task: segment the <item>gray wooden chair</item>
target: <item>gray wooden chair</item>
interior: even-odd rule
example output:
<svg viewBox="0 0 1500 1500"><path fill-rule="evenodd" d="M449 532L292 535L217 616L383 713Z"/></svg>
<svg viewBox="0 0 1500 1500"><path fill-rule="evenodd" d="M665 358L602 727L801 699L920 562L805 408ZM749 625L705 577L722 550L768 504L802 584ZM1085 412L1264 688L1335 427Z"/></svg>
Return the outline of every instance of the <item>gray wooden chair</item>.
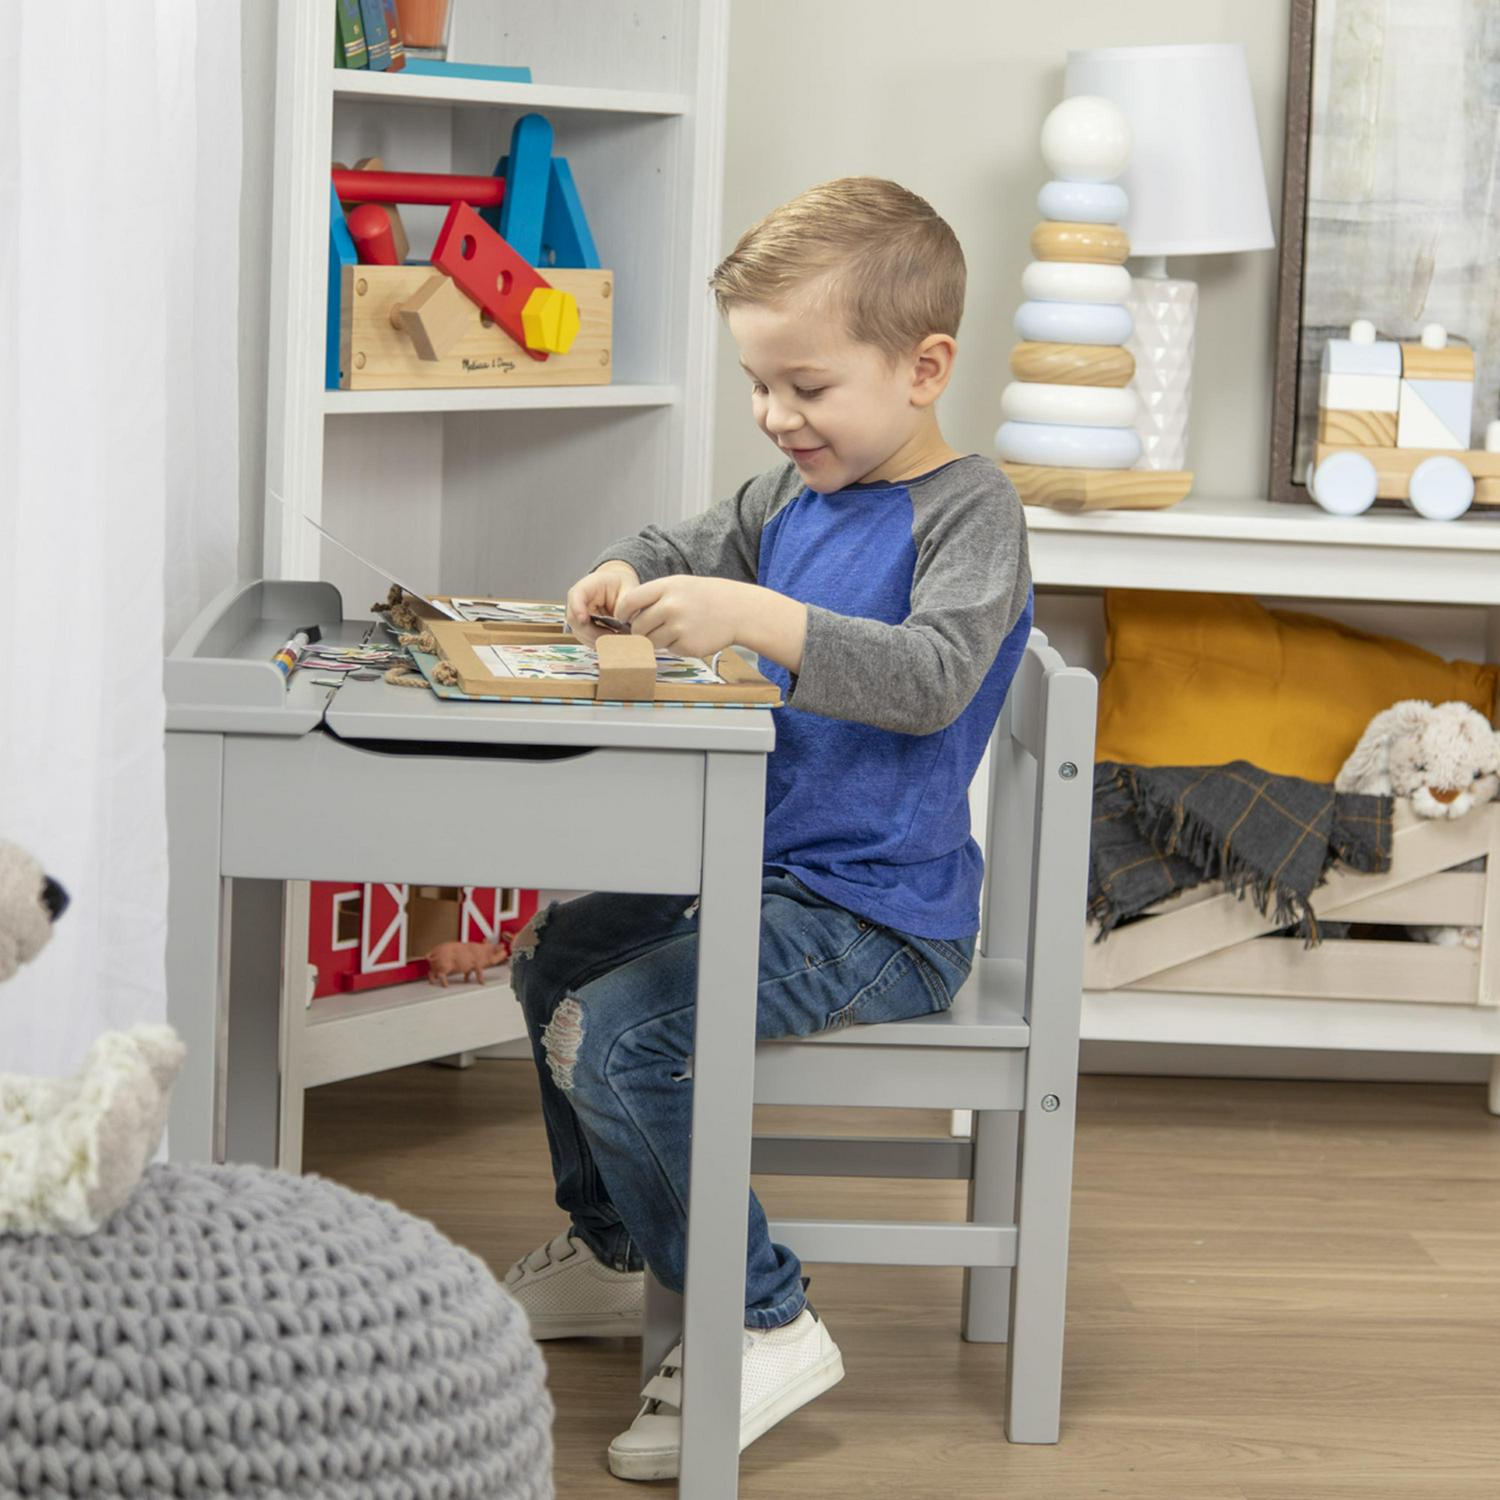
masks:
<svg viewBox="0 0 1500 1500"><path fill-rule="evenodd" d="M754 1098L757 1103L974 1110L972 1140L769 1136L753 1141L753 1171L776 1174L968 1179L967 1223L772 1220L771 1235L809 1262L964 1266L963 1334L968 1340L1007 1343L1006 1433L1012 1442L1053 1443L1058 1435L1095 719L1096 681L1087 671L1067 666L1041 633L1034 632L992 739L982 941L971 975L947 1012L908 1021L855 1027L757 1046ZM681 1329L679 1301L649 1278L642 1368L652 1373Z"/></svg>

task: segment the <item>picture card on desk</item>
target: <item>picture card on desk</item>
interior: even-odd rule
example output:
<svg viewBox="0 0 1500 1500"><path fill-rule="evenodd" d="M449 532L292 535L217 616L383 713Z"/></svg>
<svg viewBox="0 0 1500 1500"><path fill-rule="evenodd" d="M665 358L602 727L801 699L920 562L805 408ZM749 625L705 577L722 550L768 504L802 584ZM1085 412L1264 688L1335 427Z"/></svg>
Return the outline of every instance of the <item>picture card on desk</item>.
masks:
<svg viewBox="0 0 1500 1500"><path fill-rule="evenodd" d="M735 651L719 652L712 663L667 652L659 653L645 636L605 634L590 646L559 633L548 640L538 639L536 626L504 626L488 621L453 621L432 618L429 627L446 670L443 675L470 697L508 699L545 697L560 700L692 703L775 707L781 703L778 687Z"/></svg>
<svg viewBox="0 0 1500 1500"><path fill-rule="evenodd" d="M542 680L565 678L597 681L600 668L596 648L578 642L560 641L550 643L479 646L475 648L475 655L495 676ZM656 650L656 679L663 682L721 684L725 681L702 659Z"/></svg>
<svg viewBox="0 0 1500 1500"><path fill-rule="evenodd" d="M564 603L455 596L446 600L457 618L475 621L492 621L497 623L543 625L562 630L566 628Z"/></svg>

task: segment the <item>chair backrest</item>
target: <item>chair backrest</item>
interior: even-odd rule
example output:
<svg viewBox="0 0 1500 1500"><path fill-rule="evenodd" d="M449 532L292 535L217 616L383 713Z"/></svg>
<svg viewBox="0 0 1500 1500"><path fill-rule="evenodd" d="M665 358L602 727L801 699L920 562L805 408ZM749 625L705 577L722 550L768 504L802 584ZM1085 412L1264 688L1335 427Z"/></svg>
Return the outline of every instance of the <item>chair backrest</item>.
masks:
<svg viewBox="0 0 1500 1500"><path fill-rule="evenodd" d="M1032 1051L1038 1047L1038 1025L1047 1025L1053 1011L1064 1027L1071 1009L1075 1039L1081 991L1088 850L1090 837L1097 684L1089 671L1067 666L1043 633L1034 629L996 726L991 745L981 952L987 957L1026 961L1025 1011L1032 1028Z"/></svg>

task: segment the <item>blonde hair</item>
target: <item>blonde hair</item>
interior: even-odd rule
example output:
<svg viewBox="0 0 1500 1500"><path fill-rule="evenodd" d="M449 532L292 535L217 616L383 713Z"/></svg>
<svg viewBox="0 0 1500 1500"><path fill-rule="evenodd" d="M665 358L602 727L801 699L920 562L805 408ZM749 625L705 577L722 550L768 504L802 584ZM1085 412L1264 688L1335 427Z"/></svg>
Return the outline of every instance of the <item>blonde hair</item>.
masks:
<svg viewBox="0 0 1500 1500"><path fill-rule="evenodd" d="M934 332L956 335L963 309L966 275L963 253L950 226L920 197L890 180L850 176L814 186L771 212L745 232L709 280L721 314L737 305L777 303L807 283L826 277L830 299L854 339L877 346L891 359L905 354Z"/></svg>

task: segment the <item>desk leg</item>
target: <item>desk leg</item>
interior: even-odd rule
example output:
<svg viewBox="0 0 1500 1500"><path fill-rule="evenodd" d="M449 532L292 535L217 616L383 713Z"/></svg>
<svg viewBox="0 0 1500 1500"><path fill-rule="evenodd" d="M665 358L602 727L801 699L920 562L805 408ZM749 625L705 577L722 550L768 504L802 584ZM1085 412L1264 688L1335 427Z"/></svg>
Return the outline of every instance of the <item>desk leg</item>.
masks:
<svg viewBox="0 0 1500 1500"><path fill-rule="evenodd" d="M690 1187L684 1315L684 1381L679 1495L696 1500L732 1500L738 1488L740 1381L753 1095L754 1029L762 874L765 758L754 754L708 753L706 762Z"/></svg>
<svg viewBox="0 0 1500 1500"><path fill-rule="evenodd" d="M225 1015L226 978L223 968L224 883L221 876L223 738L213 734L170 732L165 737L169 880L167 946L167 1018L186 1046L186 1060L170 1098L167 1145L172 1162L212 1162L220 1137L218 1070Z"/></svg>
<svg viewBox="0 0 1500 1500"><path fill-rule="evenodd" d="M225 1124L224 1160L272 1167L278 1164L280 1050L281 1046L283 885L281 881L237 878L229 882L229 982L223 1075Z"/></svg>

